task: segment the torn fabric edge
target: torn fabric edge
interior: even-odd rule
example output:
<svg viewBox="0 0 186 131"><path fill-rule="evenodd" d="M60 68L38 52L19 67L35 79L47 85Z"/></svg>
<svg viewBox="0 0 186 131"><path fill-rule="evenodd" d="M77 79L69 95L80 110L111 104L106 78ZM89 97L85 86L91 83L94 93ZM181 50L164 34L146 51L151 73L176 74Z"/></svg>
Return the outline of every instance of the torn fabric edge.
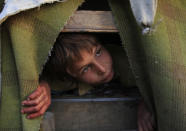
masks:
<svg viewBox="0 0 186 131"><path fill-rule="evenodd" d="M75 10L74 13L70 16L69 17L67 21L66 21L64 25L61 29L56 37L53 42L54 44L53 44L48 52L48 55L42 67L41 66L41 71L39 75L40 77L43 72L43 70L45 66L48 61L50 56L51 56L51 51L52 53L53 49L55 43L57 39L57 38L64 28L66 24L67 25L68 22L71 18L72 17L74 16ZM81 3L82 4L77 7L80 7L85 1L85 0ZM77 12L77 9L76 10Z"/></svg>
<svg viewBox="0 0 186 131"><path fill-rule="evenodd" d="M2 80L1 81L2 76L1 63L2 65L1 60L2 53L1 48L2 48L1 45L2 45L1 40L1 24L0 27L0 103L1 103L2 89L1 83L3 82L1 82Z"/></svg>
<svg viewBox="0 0 186 131"><path fill-rule="evenodd" d="M40 77L42 73L45 66L49 59L49 56L51 56L51 52L53 51L53 48L58 36L59 36L59 32L60 34L61 32L64 28L66 24L67 24L71 17L73 17L73 16L75 12L78 8L79 7L86 1L84 0L82 0L81 4L78 5L80 6L77 6L75 10L73 12L67 19L64 23L64 27L63 25L59 31L58 30L58 35L56 37L53 41L53 44L50 48L48 52L48 55L47 55L45 60L43 64L40 69L39 77ZM62 0L62 2L65 2L69 0L67 0ZM39 127L38 130L39 131L41 127ZM24 127L23 130L25 130Z"/></svg>
<svg viewBox="0 0 186 131"><path fill-rule="evenodd" d="M158 0L130 0L130 4L132 9L133 14L138 24L142 29L142 33L145 34L146 34L150 33L153 29L152 25L153 25L156 13Z"/></svg>
<svg viewBox="0 0 186 131"><path fill-rule="evenodd" d="M0 14L0 24L2 24L8 17L19 13L19 12L34 8L39 7L43 4L49 3L60 2L64 2L68 0L18 0L20 1L16 0L5 0L5 4Z"/></svg>

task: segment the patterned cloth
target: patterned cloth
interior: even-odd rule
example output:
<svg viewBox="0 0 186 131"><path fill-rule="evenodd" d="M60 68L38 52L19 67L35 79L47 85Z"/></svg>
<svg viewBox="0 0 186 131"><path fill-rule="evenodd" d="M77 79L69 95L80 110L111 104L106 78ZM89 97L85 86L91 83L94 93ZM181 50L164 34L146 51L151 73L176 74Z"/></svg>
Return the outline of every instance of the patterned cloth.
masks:
<svg viewBox="0 0 186 131"><path fill-rule="evenodd" d="M157 121L157 127L159 131L186 131L186 43L186 0L159 0L158 5L157 12L154 25L154 29L150 33L146 35L142 35L141 30L137 25L131 11L131 9L128 1L124 0L109 0L115 20L121 36L124 48L126 51L134 74L139 88L145 100L148 104L151 111L155 114Z"/></svg>
<svg viewBox="0 0 186 131"><path fill-rule="evenodd" d="M2 91L0 111L0 130L8 130L18 131L22 130L27 131L36 131L40 129L40 122L41 118L30 120L26 119L25 115L21 115L21 101L25 99L29 94L37 88L38 84L39 75L46 60L48 55L48 53L59 33L62 29L69 18L78 7L84 0L69 0L61 3L55 3L42 6L40 9L35 9L23 12L9 18L2 26L1 34L2 54Z"/></svg>

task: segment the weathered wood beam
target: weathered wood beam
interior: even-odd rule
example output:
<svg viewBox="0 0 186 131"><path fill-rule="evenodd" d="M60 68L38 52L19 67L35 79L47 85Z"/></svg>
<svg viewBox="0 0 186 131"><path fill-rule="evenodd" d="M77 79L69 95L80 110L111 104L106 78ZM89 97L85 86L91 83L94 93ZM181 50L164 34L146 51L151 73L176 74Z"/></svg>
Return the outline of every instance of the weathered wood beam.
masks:
<svg viewBox="0 0 186 131"><path fill-rule="evenodd" d="M115 26L112 14L111 15L111 11L76 11L74 15L70 18L67 24L62 31L63 32L118 32L118 31Z"/></svg>

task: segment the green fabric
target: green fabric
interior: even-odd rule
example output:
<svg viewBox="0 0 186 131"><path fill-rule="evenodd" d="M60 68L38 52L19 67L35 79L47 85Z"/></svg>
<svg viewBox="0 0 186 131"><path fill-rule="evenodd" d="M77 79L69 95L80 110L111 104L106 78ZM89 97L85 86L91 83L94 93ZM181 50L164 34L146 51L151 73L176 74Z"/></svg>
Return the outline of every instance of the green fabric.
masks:
<svg viewBox="0 0 186 131"><path fill-rule="evenodd" d="M69 18L77 8L84 0L69 0L64 2L49 4L43 6L38 9L33 9L28 11L22 12L16 15L9 18L2 26L2 32L1 30L2 38L1 37L2 48L2 94L0 110L0 130L15 130L34 131L39 130L40 126L41 117L33 120L26 119L25 115L21 115L20 111L21 109L21 101L23 100L32 92L37 88L38 84L39 73L40 73L48 55L48 53L59 33L63 29L64 25Z"/></svg>
<svg viewBox="0 0 186 131"><path fill-rule="evenodd" d="M185 131L186 129L186 73L186 43L186 0L158 0L158 6L157 13L155 22L154 27L156 27L155 31L150 34L146 35L142 35L141 29L137 26L128 1L122 0L109 0L116 23L119 30L123 45L126 51L134 74L136 79L137 84L145 100L148 104L150 108L156 116L157 122L157 127L159 131Z"/></svg>

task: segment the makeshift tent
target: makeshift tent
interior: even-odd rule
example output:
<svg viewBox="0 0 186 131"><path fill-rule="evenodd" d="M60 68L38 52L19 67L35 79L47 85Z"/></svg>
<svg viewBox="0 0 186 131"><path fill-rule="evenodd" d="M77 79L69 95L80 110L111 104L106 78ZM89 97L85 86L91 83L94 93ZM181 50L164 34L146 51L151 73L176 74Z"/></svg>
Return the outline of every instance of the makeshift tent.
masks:
<svg viewBox="0 0 186 131"><path fill-rule="evenodd" d="M148 104L151 111L155 114L157 122L157 127L159 131L186 131L186 105L185 94L186 94L185 83L186 79L185 74L186 59L184 55L186 51L186 47L184 43L186 39L186 1L180 0L159 0L157 7L157 11L155 21L149 33L142 35L141 29L137 24L131 10L129 1L119 0L109 0L115 19L116 24L120 33L124 48L126 51L139 88L145 100ZM34 9L20 13L7 19L2 25L1 35L2 53L2 91L0 117L0 129L19 130L32 131L39 130L40 124L40 118L33 120L26 119L25 116L20 114L20 102L24 99L37 87L39 74L40 73L45 62L49 51L53 44L58 34L61 30L68 19L83 1L84 0L69 0L63 3L57 3L41 6L40 9Z"/></svg>

